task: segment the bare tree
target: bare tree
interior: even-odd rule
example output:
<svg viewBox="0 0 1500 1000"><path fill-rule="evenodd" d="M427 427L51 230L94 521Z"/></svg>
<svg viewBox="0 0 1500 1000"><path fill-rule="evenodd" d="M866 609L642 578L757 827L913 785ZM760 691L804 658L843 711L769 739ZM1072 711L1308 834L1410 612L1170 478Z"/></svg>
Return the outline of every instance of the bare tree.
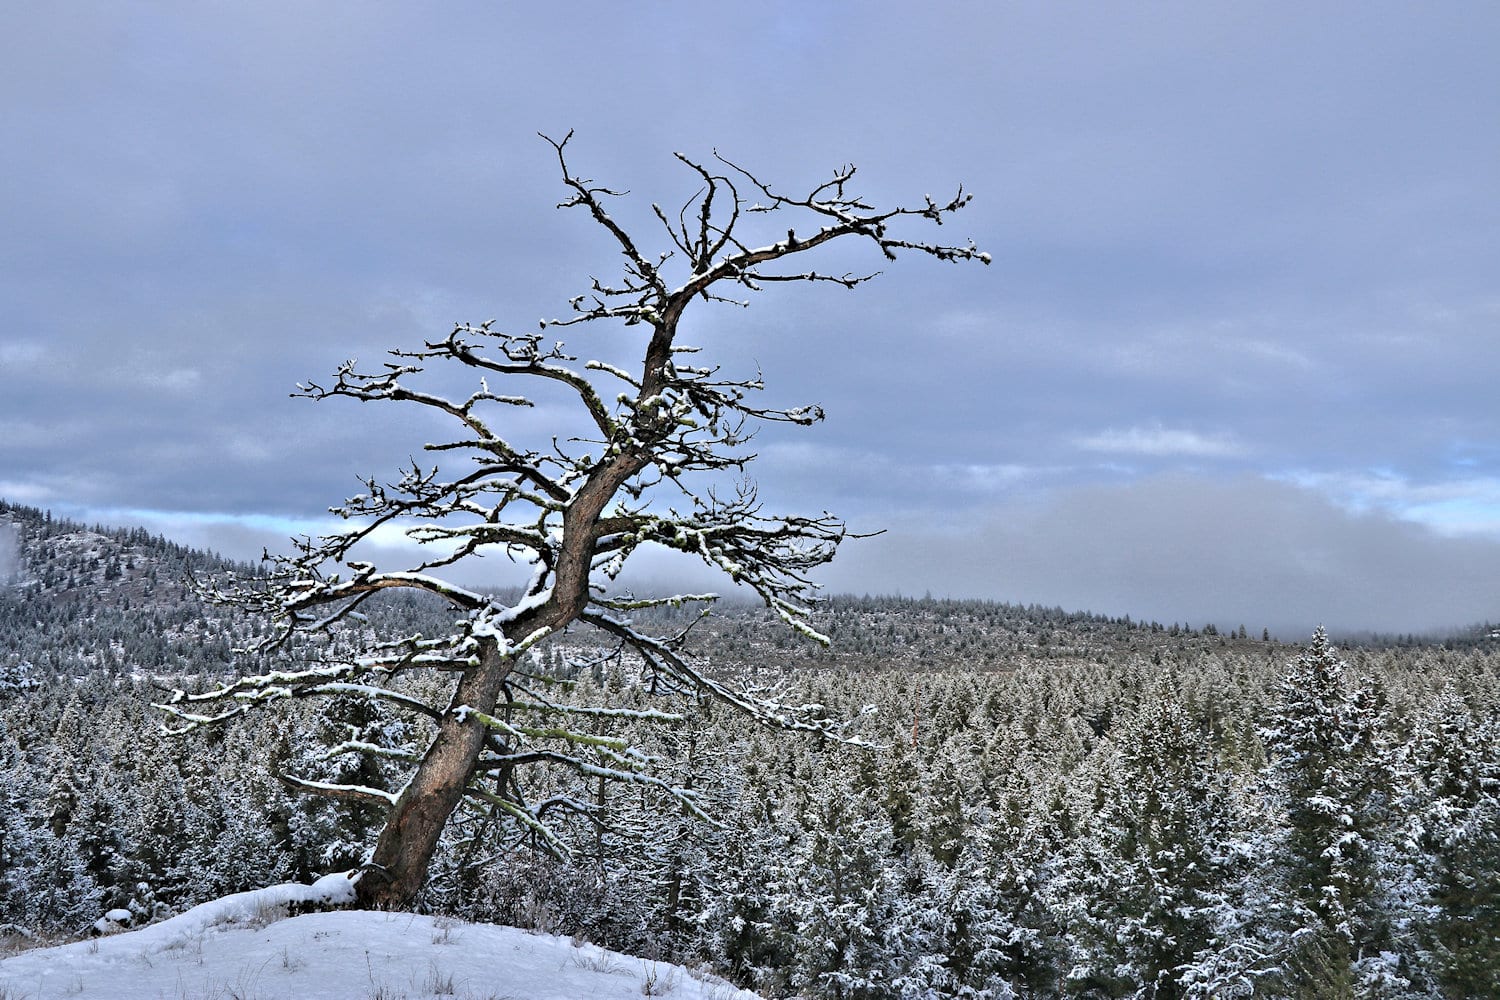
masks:
<svg viewBox="0 0 1500 1000"><path fill-rule="evenodd" d="M653 605L712 602L709 594L648 598L611 596L610 583L633 552L650 544L693 555L757 595L789 626L816 641L827 641L810 626L811 570L831 560L847 529L835 516L770 515L742 475L753 426L765 421L810 425L823 417L820 407L765 408L752 401L762 379L726 377L677 340L684 313L695 300L725 303L778 282L826 282L852 289L875 274L823 273L798 264L837 239L865 240L887 260L909 250L945 261L990 260L972 244L947 246L902 235L917 224L941 224L971 200L967 193L913 207L875 208L851 192L855 168L847 165L805 196L786 194L716 153L707 164L676 156L696 177L698 190L675 215L651 206L671 247L652 254L609 213L616 192L575 174L566 156L570 135L552 145L568 195L559 208L582 208L610 235L623 257L623 275L571 300L571 315L524 334L465 324L416 350L397 350L374 372L344 363L330 384L300 384L298 396L415 404L451 417L456 434L428 450L473 459L457 473L412 464L394 483L365 482L366 491L332 510L358 525L340 533L300 542L294 555L272 557L269 577L220 589L221 597L262 610L280 622L273 643L345 624L371 595L396 587L436 594L462 613L450 634L387 642L354 659L242 677L201 694L175 690L162 705L180 732L284 699L354 693L380 700L428 719L432 737L423 751L406 753L411 777L399 792L287 779L314 793L379 804L388 815L358 890L366 906L403 906L421 889L445 824L460 805L502 814L539 829L548 810L587 807L564 799L528 803L513 775L520 765L547 763L598 778L656 782L625 749L571 724L517 722L528 709L555 720L567 708L536 693L527 652L575 623L598 630L636 656L655 687L710 695L772 725L827 731L830 724L709 675L682 652L682 634L652 635L633 626L628 614ZM532 446L516 442L498 427L507 409L527 406L543 383L568 394L589 432ZM643 352L629 371L602 361L579 362L546 329L617 321L640 330ZM518 601L454 585L439 572L485 552L503 552L532 570ZM409 569L388 572L358 558L354 548L390 524L439 553ZM479 388L465 398L448 398L416 387L424 367L440 360L476 370ZM446 704L423 700L403 678L436 671L448 677ZM769 243L748 243L751 216L786 217ZM399 751L353 742L339 750L402 755Z"/></svg>

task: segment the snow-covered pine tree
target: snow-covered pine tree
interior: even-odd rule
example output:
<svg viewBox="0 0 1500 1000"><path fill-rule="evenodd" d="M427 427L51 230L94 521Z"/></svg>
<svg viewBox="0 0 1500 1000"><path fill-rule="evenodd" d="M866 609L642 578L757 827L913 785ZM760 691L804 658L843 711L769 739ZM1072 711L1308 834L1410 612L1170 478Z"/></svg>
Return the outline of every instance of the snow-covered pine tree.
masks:
<svg viewBox="0 0 1500 1000"><path fill-rule="evenodd" d="M9 728L0 719L0 941L12 936L26 937L36 932L35 911L31 903L34 890L34 876L39 863L38 841L42 839L31 806L41 798L35 772L27 763L25 755Z"/></svg>
<svg viewBox="0 0 1500 1000"><path fill-rule="evenodd" d="M1415 723L1412 756L1415 781L1403 811L1416 874L1415 926L1430 981L1444 998L1483 997L1500 983L1500 725L1488 711L1480 717L1461 695L1450 686Z"/></svg>
<svg viewBox="0 0 1500 1000"><path fill-rule="evenodd" d="M900 903L903 886L890 823L874 799L856 786L847 761L837 762L794 790L795 839L771 866L771 877L779 889L771 901L773 923L781 938L781 950L791 956L788 965L778 970L783 988L837 1000L885 1000L899 995L896 983L910 960L921 953L909 939L916 928L900 917L910 914Z"/></svg>
<svg viewBox="0 0 1500 1000"><path fill-rule="evenodd" d="M810 571L831 559L847 531L836 517L768 514L744 473L751 431L764 421L810 426L824 415L818 406L771 408L755 404L760 376L727 377L678 338L688 308L786 282L828 283L852 289L875 275L798 268L831 242L868 246L885 260L907 251L944 261L990 261L974 244L948 245L911 238L909 226L944 223L969 202L969 194L880 210L853 192L855 168L846 166L805 195L787 193L719 155L707 165L679 155L700 189L674 216L652 205L666 239L656 252L610 213L617 193L575 173L567 159L569 135L551 145L568 195L561 207L582 209L624 257L619 280L595 280L571 301L572 315L532 333L507 333L489 323L463 325L370 371L348 361L329 384L308 383L299 392L309 398L407 404L451 422L453 437L424 446L435 464L413 463L392 483L369 478L364 492L333 509L354 525L348 531L300 542L296 554L274 559L271 575L218 591L219 597L271 615L282 627L274 643L347 625L372 596L395 588L422 591L449 603L459 620L446 635L407 635L353 656L238 679L206 692L177 691L161 706L186 728L210 725L283 699L358 694L410 712L427 730L408 756L409 772L397 791L331 782L305 783L307 791L372 804L387 816L357 890L366 906L406 906L419 893L449 817L463 806L535 828L583 804L569 798L528 801L512 778L517 768L543 764L629 783L654 782L643 757L587 728L598 716L546 691L531 652L569 626L587 626L628 652L648 688L712 696L772 725L826 732L835 727L818 711L801 712L709 675L682 653L681 630L656 635L637 628L630 615L643 609L713 602L708 594L639 599L611 591L611 582L635 552L653 546L692 556L755 594L788 626L818 640L809 622ZM514 600L455 584L446 572L486 554L525 565L531 576ZM395 527L432 553L413 567L384 571L367 558L365 542ZM594 359L581 362L546 331L583 324L616 325ZM522 442L510 417L540 399L570 408L575 417ZM472 372L478 384L469 394L449 399L422 376L432 362ZM423 698L406 683L410 675L437 672L447 683Z"/></svg>
<svg viewBox="0 0 1500 1000"><path fill-rule="evenodd" d="M1014 997L1051 995L1060 977L1056 927L1042 901L1045 881L1050 878L1050 858L1041 850L1041 842L1024 829L1013 827L1004 818L992 817L965 830L955 866L937 870L935 890L928 895L941 921L932 952L940 961L944 976L936 981L939 996L951 995L969 1000L1009 1000Z"/></svg>
<svg viewBox="0 0 1500 1000"><path fill-rule="evenodd" d="M726 823L709 860L712 891L698 917L698 950L711 965L740 982L763 988L784 985L785 973L796 955L796 942L779 923L785 912L782 880L787 877L786 856L797 839L795 825L772 809L752 791L745 795Z"/></svg>
<svg viewBox="0 0 1500 1000"><path fill-rule="evenodd" d="M1381 864L1393 831L1392 805L1398 767L1384 730L1383 699L1374 682L1365 679L1351 689L1345 677L1346 665L1320 627L1306 651L1293 661L1281 685L1279 702L1261 733L1270 754L1269 785L1284 822L1280 852L1289 947L1286 969L1290 996L1328 998L1385 995L1400 987L1401 973L1387 958L1396 954L1390 921L1392 873Z"/></svg>
<svg viewBox="0 0 1500 1000"><path fill-rule="evenodd" d="M1220 768L1214 747L1176 701L1174 693L1163 685L1101 750L1111 763L1102 770L1097 812L1085 833L1071 845L1066 866L1053 890L1071 904L1065 909L1072 960L1068 978L1072 988L1152 1000L1182 1000L1192 994L1201 969L1214 967L1219 996L1249 995L1259 968L1245 967L1237 978L1226 975L1231 959L1241 964L1258 950L1251 943L1253 921L1246 913L1252 858L1244 843L1246 817L1231 777Z"/></svg>

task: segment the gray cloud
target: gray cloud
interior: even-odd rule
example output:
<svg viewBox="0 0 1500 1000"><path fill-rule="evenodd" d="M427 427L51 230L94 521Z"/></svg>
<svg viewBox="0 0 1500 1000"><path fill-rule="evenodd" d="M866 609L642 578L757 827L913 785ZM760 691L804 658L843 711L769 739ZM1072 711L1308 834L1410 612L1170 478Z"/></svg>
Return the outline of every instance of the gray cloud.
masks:
<svg viewBox="0 0 1500 1000"><path fill-rule="evenodd" d="M1494 619L1500 596L1494 567L1500 563L1500 540L1445 537L1418 525L1375 513L1353 514L1297 487L1249 477L1226 481L1169 475L1113 486L1085 486L973 512L959 519L909 519L893 524L887 536L849 544L828 574L834 590L989 597L1203 625L1266 627L1288 636L1304 635L1319 623L1346 630L1419 631Z"/></svg>
<svg viewBox="0 0 1500 1000"><path fill-rule="evenodd" d="M772 507L841 510L862 525L907 510L1029 509L1066 494L1128 504L1130 482L1177 473L1232 484L1289 474L1349 506L1348 484L1399 479L1406 491L1375 503L1401 537L1403 515L1463 529L1497 523L1496 503L1470 490L1464 510L1425 499L1500 478L1495 330L1500 136L1478 95L1500 86L1491 48L1500 10L1374 3L1357 24L1300 3L1264 6L872 3L851 19L829 6L777 0L750 17L731 7L593 4L567 17L523 5L451 7L440 17L400 6L268 2L249 5L166 4L132 11L33 5L6 11L0 28L0 205L8 235L0 251L0 496L44 506L161 511L196 533L207 515L311 517L355 488L355 475L391 469L437 431L396 408L319 406L285 398L294 383L474 319L525 329L616 268L617 251L578 213L558 213L556 167L535 132L578 130L573 158L581 171L634 194L618 204L621 220L650 228L650 202L680 203L696 183L669 154L725 152L787 187L809 186L852 159L872 200L907 200L965 183L978 198L948 236L975 238L995 255L989 270L838 254L819 268L888 271L856 293L778 287L747 309L701 309L683 333L732 373L764 369L770 403L822 402L830 420L810 432L767 431L757 474ZM1114 597L1074 558L1075 585L1036 569L1029 577L1070 607ZM580 355L635 350L627 331L570 332ZM1424 564L1421 544L1386 546Z"/></svg>
<svg viewBox="0 0 1500 1000"><path fill-rule="evenodd" d="M1307 489L1248 476L1226 481L1186 475L1163 475L1119 484L1062 487L968 509L861 518L857 530L886 529L879 537L849 540L820 580L831 592L979 597L1198 625L1266 627L1285 638L1300 638L1320 623L1339 631L1424 632L1495 619L1500 596L1494 568L1500 561L1500 539L1449 536L1381 512L1352 512ZM331 530L337 523L318 519L281 523L208 517L190 519L114 510L104 512L111 523L143 526L192 545L253 562L264 548L285 552L290 534ZM734 591L725 577L694 560L665 552L643 551L621 584L651 591ZM500 557L464 564L453 576L468 586L503 586L523 583L525 572ZM387 539L362 556L390 565L412 563L415 549Z"/></svg>
<svg viewBox="0 0 1500 1000"><path fill-rule="evenodd" d="M1111 428L1075 440L1076 446L1084 450L1123 455L1211 457L1229 457L1243 454L1244 447L1225 434L1205 434L1187 429L1167 428L1157 424L1143 427Z"/></svg>

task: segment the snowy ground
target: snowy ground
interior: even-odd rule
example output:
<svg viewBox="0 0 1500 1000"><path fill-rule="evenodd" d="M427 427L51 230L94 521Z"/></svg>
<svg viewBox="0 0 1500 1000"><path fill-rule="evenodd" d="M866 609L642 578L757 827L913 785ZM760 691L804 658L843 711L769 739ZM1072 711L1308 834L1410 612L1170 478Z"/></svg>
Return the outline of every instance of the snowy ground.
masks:
<svg viewBox="0 0 1500 1000"><path fill-rule="evenodd" d="M52 1000L56 998L98 998L102 1000L306 1000L313 998L377 1000L631 1000L655 995L676 1000L756 1000L755 995L673 965L649 961L546 935L409 914L341 910L285 917L286 902L328 899L348 890L331 876L314 886L279 886L219 899L149 927L62 946L28 951L0 961L0 1000Z"/></svg>

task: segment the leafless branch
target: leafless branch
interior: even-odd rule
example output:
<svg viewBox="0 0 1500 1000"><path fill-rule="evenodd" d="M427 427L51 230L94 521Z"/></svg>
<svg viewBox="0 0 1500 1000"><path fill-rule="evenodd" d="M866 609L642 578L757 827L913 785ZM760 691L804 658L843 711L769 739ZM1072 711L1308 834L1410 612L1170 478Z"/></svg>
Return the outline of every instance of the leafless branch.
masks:
<svg viewBox="0 0 1500 1000"><path fill-rule="evenodd" d="M620 251L618 277L591 277L560 319L543 321L540 332L506 333L491 322L456 324L449 333L366 370L349 360L328 381L300 384L295 396L420 407L448 420L452 433L423 447L429 461L412 461L390 482L364 478L362 492L329 510L348 527L321 537L296 539L291 554L268 557L269 573L206 587L212 597L266 614L278 627L265 646L284 649L307 633L347 634L373 595L396 588L440 597L457 615L453 627L439 637L405 636L376 643L351 661L241 677L198 694L175 690L160 705L177 730L213 725L285 699L341 695L369 698L425 719L426 748L393 748L352 736L334 749L414 765L402 794L293 779L317 794L392 806L362 892L381 905L405 901L419 887L441 826L461 801L548 839L545 812L574 808L566 795L531 806L518 767L558 766L579 776L646 785L695 809L690 796L649 774L646 763L616 737L582 728L615 716L529 691L532 652L548 637L577 624L589 627L642 663L649 690L718 699L769 725L839 737L839 726L814 706L787 706L711 676L683 652L687 629L656 636L637 629L624 615L675 600L712 606L712 593L672 598L610 596L610 583L642 546L686 552L757 595L787 626L818 642L828 641L811 626L816 569L830 561L850 532L834 515L768 515L746 473L755 428L768 422L810 426L824 418L820 405L764 406L762 374L726 375L678 339L684 313L695 302L746 303L734 296L793 281L856 288L880 273L822 266L821 249L832 243L868 245L886 262L908 251L946 262L991 260L973 244L930 243L921 229L943 224L971 202L966 191L905 206L877 207L855 192L856 168L844 166L802 195L788 193L715 151L708 161L676 156L692 175L694 192L674 213L650 206L667 239L655 250L616 221L610 203L627 195L576 173L569 162L571 131L559 140L543 136L555 154L565 195L558 207L583 209ZM435 572L496 553L531 573L519 600L509 601L452 582ZM562 430L529 445L516 436L516 413L535 408L530 392L546 385L577 405L585 436ZM632 364L580 358L545 329L614 323L611 343L638 351ZM414 567L380 570L361 553L393 529L427 548ZM429 367L441 362L477 377L477 385L457 396L435 391ZM415 675L446 678L452 691L444 707L428 704L401 686ZM631 711L636 721L668 716Z"/></svg>

